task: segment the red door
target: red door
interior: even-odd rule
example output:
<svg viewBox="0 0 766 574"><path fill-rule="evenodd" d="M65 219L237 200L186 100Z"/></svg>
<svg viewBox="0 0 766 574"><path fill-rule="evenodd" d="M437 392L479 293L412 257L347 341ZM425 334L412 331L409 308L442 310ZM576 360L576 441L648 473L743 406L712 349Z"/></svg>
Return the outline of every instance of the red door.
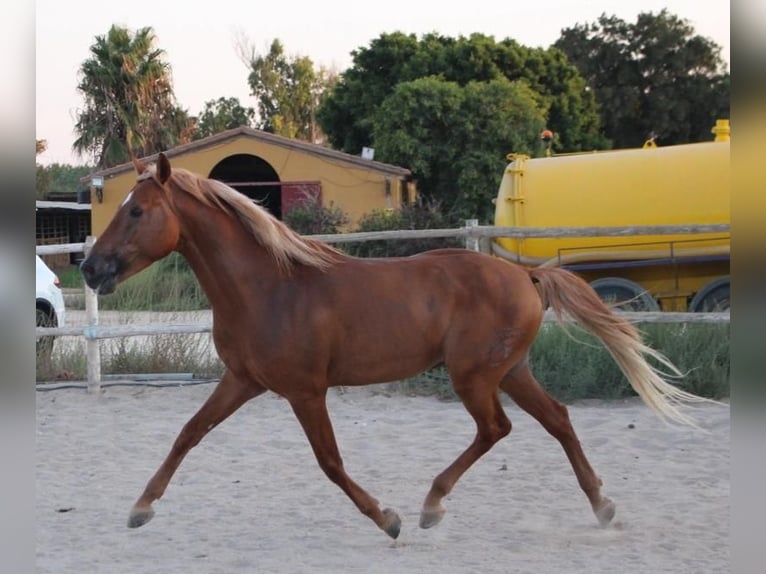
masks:
<svg viewBox="0 0 766 574"><path fill-rule="evenodd" d="M321 182L317 181L299 181L297 182L282 182L281 187L281 212L283 216L296 207L308 202L314 202L318 205L322 205L321 188Z"/></svg>

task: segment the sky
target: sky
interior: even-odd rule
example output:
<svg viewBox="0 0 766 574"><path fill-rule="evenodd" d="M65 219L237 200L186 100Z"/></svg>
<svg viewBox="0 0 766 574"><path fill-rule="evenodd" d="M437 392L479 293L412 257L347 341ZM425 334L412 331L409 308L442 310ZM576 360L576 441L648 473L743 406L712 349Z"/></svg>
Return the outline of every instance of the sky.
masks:
<svg viewBox="0 0 766 574"><path fill-rule="evenodd" d="M37 0L35 19L36 138L47 140L48 150L36 158L39 163L85 164L89 158L81 158L71 151L76 113L84 101L76 89L79 80L78 71L97 35L105 35L113 23L133 30L150 25L171 68L176 102L194 116L200 113L207 101L225 97L237 97L244 106L256 107L247 84L248 70L238 55L237 46L244 40L262 54L277 37L290 55L309 56L315 64L342 71L352 64L351 52L366 46L381 34L398 31L420 35L431 32L453 37L467 36L475 32L493 36L498 41L509 37L524 45L546 48L557 40L563 28L596 21L601 14L614 15L633 23L640 12L657 13L665 7L672 14L688 20L698 34L709 38L721 47L724 61L730 64L730 33L729 0L540 0L529 2L490 0L452 4L409 0L390 0L376 4L359 0L292 0L286 3L251 0L178 1L134 0L115 3L98 0Z"/></svg>

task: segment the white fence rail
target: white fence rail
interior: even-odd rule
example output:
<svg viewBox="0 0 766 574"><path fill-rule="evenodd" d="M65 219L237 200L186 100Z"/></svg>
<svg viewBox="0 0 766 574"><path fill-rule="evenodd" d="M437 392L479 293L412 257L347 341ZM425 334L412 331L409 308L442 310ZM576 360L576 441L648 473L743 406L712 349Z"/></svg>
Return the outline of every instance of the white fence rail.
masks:
<svg viewBox="0 0 766 574"><path fill-rule="evenodd" d="M527 228L511 227L479 226L477 220L468 220L464 228L417 230L403 230L347 233L330 235L313 235L309 237L330 243L342 243L377 240L439 238L464 238L468 249L481 251L481 239L501 237L517 238L578 237L618 237L642 235L668 235L730 232L730 224L613 227ZM103 339L151 335L210 333L213 327L211 323L179 324L156 323L110 326L99 326L97 294L86 286L84 290L87 325L81 326L48 328L36 327L36 336L83 336L86 341L88 392L99 392L101 382L99 341ZM713 323L728 322L730 318L729 312L705 313L658 312L623 312L625 318L637 322L666 323ZM95 239L90 236L87 242L36 246L37 255L72 253L87 253ZM546 322L555 321L555 316L548 310L542 319Z"/></svg>
<svg viewBox="0 0 766 574"><path fill-rule="evenodd" d="M337 234L307 236L329 243L345 243L377 240L445 238L457 238L472 239L505 237L512 238L591 237L617 237L651 235L674 235L712 233L725 233L730 231L730 224L697 224L650 226L612 227L582 227L550 228L481 226L474 220L468 220L466 226L462 228L416 230L401 230L345 233ZM83 253L86 243L70 243L64 244L36 246L37 254Z"/></svg>

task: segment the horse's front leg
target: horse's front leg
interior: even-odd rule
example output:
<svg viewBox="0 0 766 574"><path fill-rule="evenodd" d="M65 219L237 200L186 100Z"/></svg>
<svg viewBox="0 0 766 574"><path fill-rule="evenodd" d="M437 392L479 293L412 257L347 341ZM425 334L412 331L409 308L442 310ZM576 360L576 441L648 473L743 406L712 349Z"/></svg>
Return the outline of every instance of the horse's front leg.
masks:
<svg viewBox="0 0 766 574"><path fill-rule="evenodd" d="M150 520L153 516L152 502L160 498L163 494L170 480L185 456L207 433L224 420L250 399L263 393L266 389L255 382L238 380L227 370L221 380L198 412L186 423L176 439L168 455L154 475L147 484L144 491L131 510L127 526L133 528L141 526Z"/></svg>
<svg viewBox="0 0 766 574"><path fill-rule="evenodd" d="M350 478L344 469L327 409L325 394L309 398L289 398L291 406L306 434L320 467L328 477L342 489L362 513L372 519L375 524L395 540L399 535L401 523L399 516L391 509L381 510L377 501Z"/></svg>

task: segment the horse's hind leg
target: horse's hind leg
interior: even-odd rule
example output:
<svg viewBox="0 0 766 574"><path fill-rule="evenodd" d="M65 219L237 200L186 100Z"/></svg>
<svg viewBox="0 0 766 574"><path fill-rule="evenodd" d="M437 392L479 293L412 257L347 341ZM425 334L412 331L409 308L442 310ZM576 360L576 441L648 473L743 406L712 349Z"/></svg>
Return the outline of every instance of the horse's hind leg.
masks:
<svg viewBox="0 0 766 574"><path fill-rule="evenodd" d="M207 433L224 420L250 399L264 392L266 389L257 384L236 379L230 372L226 370L221 380L198 412L186 423L176 439L168 455L154 475L147 484L144 491L131 510L128 526L132 528L141 526L150 520L154 514L151 504L162 496L171 478L185 456Z"/></svg>
<svg viewBox="0 0 766 574"><path fill-rule="evenodd" d="M567 408L552 397L545 391L531 373L528 364L524 363L509 373L501 383L501 388L523 409L540 422L545 429L559 441L571 463L580 486L586 495L601 526L606 526L612 519L615 513L615 505L611 500L601 494L601 481L591 467L584 453L570 421Z"/></svg>
<svg viewBox="0 0 766 574"><path fill-rule="evenodd" d="M392 509L381 510L377 501L351 479L345 471L337 445L327 408L325 395L324 393L312 397L288 398L295 414L303 428L313 450L319 465L329 479L339 486L354 503L360 511L374 521L376 525L394 539L399 536L401 521L399 517Z"/></svg>
<svg viewBox="0 0 766 574"><path fill-rule="evenodd" d="M458 458L435 478L423 504L419 523L421 528L429 528L439 523L446 511L441 501L452 489L462 475L484 454L490 450L492 446L511 431L511 422L507 417L498 398L496 385L487 386L483 379L471 379L455 378L454 388L469 413L475 420L477 430L474 440Z"/></svg>

